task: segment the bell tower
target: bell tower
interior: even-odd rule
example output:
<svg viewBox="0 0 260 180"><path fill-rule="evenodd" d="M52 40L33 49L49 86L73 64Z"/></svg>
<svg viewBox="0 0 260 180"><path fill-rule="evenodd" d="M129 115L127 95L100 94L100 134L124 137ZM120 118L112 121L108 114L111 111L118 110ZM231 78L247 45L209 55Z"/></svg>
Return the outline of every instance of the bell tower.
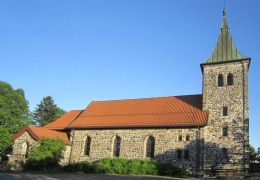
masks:
<svg viewBox="0 0 260 180"><path fill-rule="evenodd" d="M248 88L248 72L251 59L241 54L236 47L231 35L226 16L226 10L224 9L223 14L221 28L217 43L213 52L206 62L202 63L201 67L203 75L203 110L208 111L208 122L204 129L204 173L214 175L214 173L245 173L249 165L248 159L249 133Z"/></svg>

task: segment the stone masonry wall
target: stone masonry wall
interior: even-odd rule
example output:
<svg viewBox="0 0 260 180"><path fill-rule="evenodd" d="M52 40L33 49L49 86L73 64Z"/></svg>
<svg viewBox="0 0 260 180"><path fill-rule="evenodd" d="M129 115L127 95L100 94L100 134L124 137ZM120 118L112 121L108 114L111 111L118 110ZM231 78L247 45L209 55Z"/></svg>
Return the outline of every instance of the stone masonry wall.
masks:
<svg viewBox="0 0 260 180"><path fill-rule="evenodd" d="M22 166L26 161L26 157L27 151L31 149L35 144L36 146L37 141L36 141L30 136L28 132L25 132L25 133L15 140L13 146L13 150L12 154L9 159L9 164L13 170L18 170L22 168Z"/></svg>
<svg viewBox="0 0 260 180"><path fill-rule="evenodd" d="M205 128L205 170L214 169L231 170L247 168L248 166L248 151L249 137L248 128L243 129L243 126L247 126L248 112L248 66L249 60L243 60L245 61L208 65L203 65L204 69L203 94L203 109L209 111L208 124ZM233 73L234 84L230 86L227 85L227 77L229 73ZM222 74L224 78L224 84L222 87L218 87L218 74ZM223 137L222 131L223 127L228 127L228 135ZM224 117L222 113L224 106L228 107L228 115ZM228 157L224 157L223 147L227 149ZM246 157L245 164L243 160L244 155Z"/></svg>
<svg viewBox="0 0 260 180"><path fill-rule="evenodd" d="M113 157L113 145L114 139L117 135L121 138L121 142L120 157L129 158L139 158L143 159L146 158L146 141L149 136L153 136L155 139L155 159L162 162L171 162L180 166L188 168L194 172L197 167L198 163L196 163L197 159L197 149L202 147L197 147L198 129L196 128L192 128L178 129L171 128L167 129L112 129L108 130L103 129L97 130L73 130L71 136L73 145L72 146L72 152L71 156L70 163L74 163L86 160L95 161L107 157ZM91 137L90 155L88 156L84 154L85 148L85 143L87 136ZM177 159L176 152L178 150L182 150L182 159ZM189 150L189 159L185 160L184 157L184 150ZM190 135L190 140L186 142L186 135ZM182 135L182 141L179 141L179 135Z"/></svg>
<svg viewBox="0 0 260 180"><path fill-rule="evenodd" d="M25 133L15 140L13 146L13 150L12 154L9 159L9 165L15 170L21 169L23 164L26 162L26 155L29 150L36 145L37 145L37 141L36 141L32 138L28 132L25 132ZM60 162L61 166L62 165L68 164L69 160L71 147L70 145L66 145L66 149L64 153L64 157Z"/></svg>

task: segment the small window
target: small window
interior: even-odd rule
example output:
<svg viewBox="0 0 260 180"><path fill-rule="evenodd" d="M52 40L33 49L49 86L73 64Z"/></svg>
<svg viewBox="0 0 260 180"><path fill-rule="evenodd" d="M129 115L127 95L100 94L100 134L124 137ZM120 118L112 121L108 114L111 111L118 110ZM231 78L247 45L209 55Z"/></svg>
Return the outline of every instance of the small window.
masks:
<svg viewBox="0 0 260 180"><path fill-rule="evenodd" d="M88 136L85 143L85 155L89 156L90 154L90 149L91 141L91 137Z"/></svg>
<svg viewBox="0 0 260 180"><path fill-rule="evenodd" d="M223 116L228 116L228 107L224 106L226 107L223 107L223 114L222 112Z"/></svg>
<svg viewBox="0 0 260 180"><path fill-rule="evenodd" d="M181 150L177 150L177 159L181 159L182 157L182 151Z"/></svg>
<svg viewBox="0 0 260 180"><path fill-rule="evenodd" d="M27 142L24 144L26 145L26 149L25 158L28 158L29 154L29 143Z"/></svg>
<svg viewBox="0 0 260 180"><path fill-rule="evenodd" d="M228 159L228 150L226 148L222 148L222 152L223 156L224 159Z"/></svg>
<svg viewBox="0 0 260 180"><path fill-rule="evenodd" d="M229 73L227 77L227 85L233 85L233 74Z"/></svg>
<svg viewBox="0 0 260 180"><path fill-rule="evenodd" d="M223 127L222 130L222 135L224 136L228 136L228 127Z"/></svg>
<svg viewBox="0 0 260 180"><path fill-rule="evenodd" d="M223 84L223 76L224 75L220 74L218 76L218 85L219 87L223 86L224 82Z"/></svg>
<svg viewBox="0 0 260 180"><path fill-rule="evenodd" d="M121 138L119 136L115 136L117 137L114 139L114 140L113 156L115 157L119 157L120 153Z"/></svg>
<svg viewBox="0 0 260 180"><path fill-rule="evenodd" d="M150 136L147 140L146 153L146 157L148 157L153 158L154 156L155 142L155 141L154 137Z"/></svg>
<svg viewBox="0 0 260 180"><path fill-rule="evenodd" d="M178 140L181 141L182 141L182 135L179 135Z"/></svg>
<svg viewBox="0 0 260 180"><path fill-rule="evenodd" d="M184 159L188 160L189 158L189 150L185 150L184 153Z"/></svg>
<svg viewBox="0 0 260 180"><path fill-rule="evenodd" d="M190 141L190 135L186 135L186 141Z"/></svg>

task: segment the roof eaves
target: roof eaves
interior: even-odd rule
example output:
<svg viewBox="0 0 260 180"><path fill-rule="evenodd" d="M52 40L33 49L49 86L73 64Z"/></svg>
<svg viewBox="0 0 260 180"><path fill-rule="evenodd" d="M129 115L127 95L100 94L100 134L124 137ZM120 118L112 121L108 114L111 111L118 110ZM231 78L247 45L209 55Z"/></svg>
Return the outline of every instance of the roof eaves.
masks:
<svg viewBox="0 0 260 180"><path fill-rule="evenodd" d="M251 57L247 57L245 58L236 60L232 60L217 62L211 62L209 63L205 62L200 64L200 66L203 73L203 67L204 65L208 65L223 64L230 63L242 61L247 60L249 60L249 67L251 63Z"/></svg>

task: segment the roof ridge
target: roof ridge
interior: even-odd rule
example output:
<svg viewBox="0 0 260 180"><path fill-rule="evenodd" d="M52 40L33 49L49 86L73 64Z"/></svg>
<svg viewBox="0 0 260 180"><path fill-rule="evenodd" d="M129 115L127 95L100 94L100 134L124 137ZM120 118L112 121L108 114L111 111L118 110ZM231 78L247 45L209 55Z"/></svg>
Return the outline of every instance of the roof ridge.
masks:
<svg viewBox="0 0 260 180"><path fill-rule="evenodd" d="M99 100L91 101L90 105L92 102L98 103L99 102L106 102L121 101L125 101L130 100L128 101L134 100L132 101L139 100L154 99L168 98L173 97L183 97L194 96L198 96L203 94L192 94L190 95L185 95L169 96L154 97L140 98L135 98L123 99L107 100Z"/></svg>
<svg viewBox="0 0 260 180"><path fill-rule="evenodd" d="M99 115L81 116L84 117L103 117L107 116L105 117L110 116L138 116L153 115L162 115L177 114L192 114L202 112L204 112L200 110L196 111L194 110L190 112L182 112L166 113L162 113L146 114L129 114L113 115Z"/></svg>

